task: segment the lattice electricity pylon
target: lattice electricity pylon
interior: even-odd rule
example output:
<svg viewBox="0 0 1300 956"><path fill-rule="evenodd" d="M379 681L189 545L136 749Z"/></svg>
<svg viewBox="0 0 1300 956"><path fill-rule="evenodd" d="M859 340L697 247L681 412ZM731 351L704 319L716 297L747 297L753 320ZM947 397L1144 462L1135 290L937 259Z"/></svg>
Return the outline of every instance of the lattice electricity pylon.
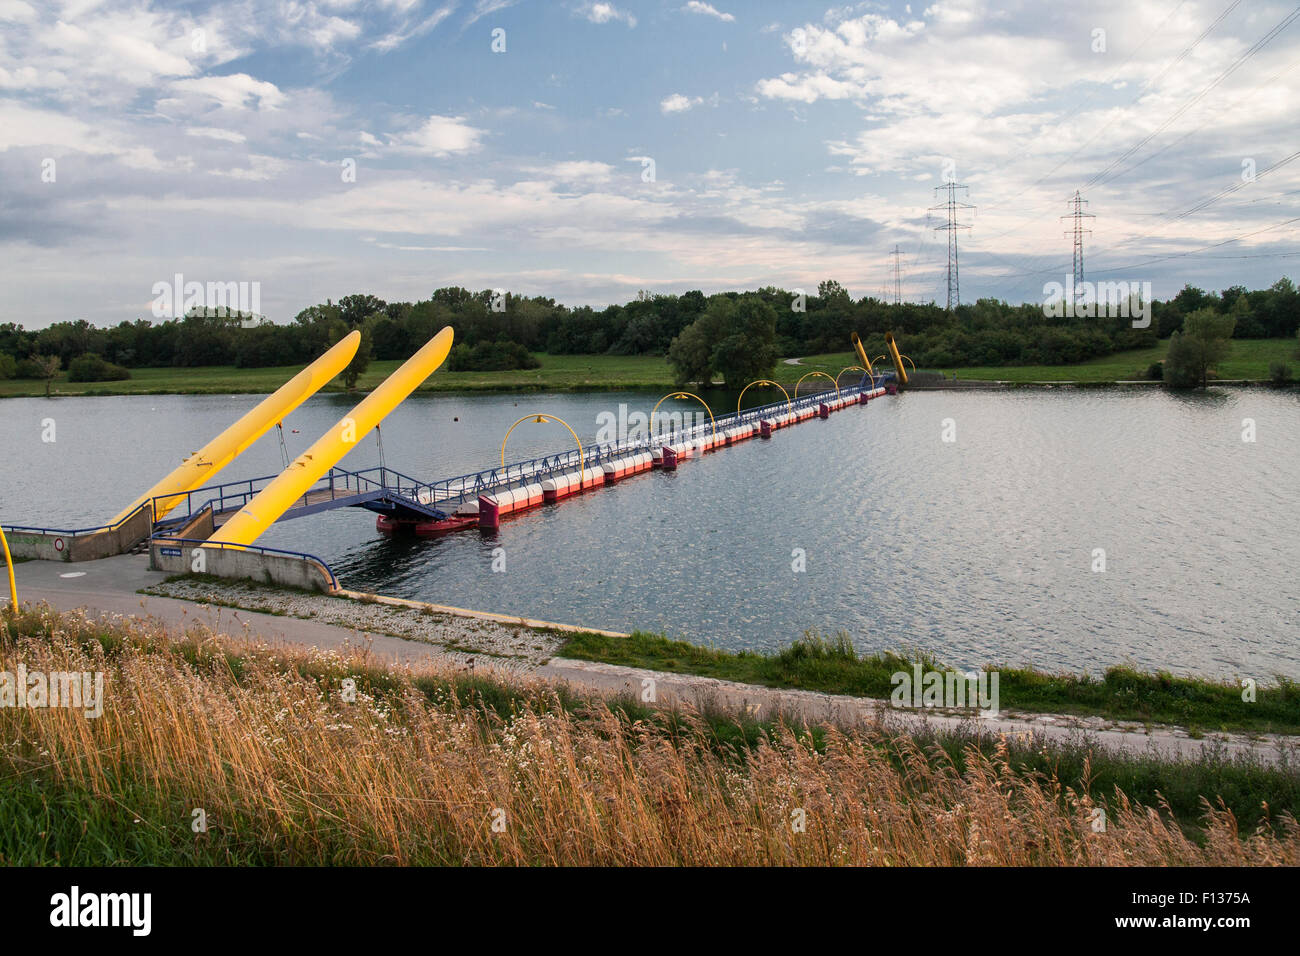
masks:
<svg viewBox="0 0 1300 956"><path fill-rule="evenodd" d="M1068 219L1073 220L1073 229L1064 235L1073 237L1073 279L1076 302L1084 297L1084 263L1083 238L1085 234L1091 235L1091 230L1083 229L1083 219L1096 218L1094 214L1084 212L1082 208L1088 204L1081 196L1077 189L1074 196L1068 201L1072 209L1070 213L1059 218L1063 220Z"/></svg>
<svg viewBox="0 0 1300 956"><path fill-rule="evenodd" d="M956 190L969 188L952 180L939 187L935 187L936 193L940 190L946 190L948 195L947 201L929 209L934 210L946 210L947 220L944 225L934 227L936 231L946 231L948 235L947 310L951 311L960 303L957 230L972 227L958 222L957 216L960 209L976 209L974 205L956 200Z"/></svg>
<svg viewBox="0 0 1300 956"><path fill-rule="evenodd" d="M894 261L894 304L897 305L901 304L901 277L899 260L900 252L897 243L892 253Z"/></svg>

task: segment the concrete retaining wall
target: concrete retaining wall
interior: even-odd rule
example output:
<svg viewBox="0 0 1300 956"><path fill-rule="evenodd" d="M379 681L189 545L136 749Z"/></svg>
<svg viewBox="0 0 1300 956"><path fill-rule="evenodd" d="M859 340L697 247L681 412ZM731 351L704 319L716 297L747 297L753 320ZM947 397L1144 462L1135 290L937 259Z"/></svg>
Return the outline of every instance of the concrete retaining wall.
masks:
<svg viewBox="0 0 1300 956"><path fill-rule="evenodd" d="M71 562L93 560L124 553L136 544L148 537L152 530L152 505L147 505L112 530L75 535L53 533L5 532L14 557Z"/></svg>
<svg viewBox="0 0 1300 956"><path fill-rule="evenodd" d="M272 584L330 593L335 590L328 570L318 560L227 548L201 547L191 544L169 543L165 538L150 543L150 565L152 569L172 573L204 573L223 578L252 580L259 583ZM195 551L202 552L196 562Z"/></svg>

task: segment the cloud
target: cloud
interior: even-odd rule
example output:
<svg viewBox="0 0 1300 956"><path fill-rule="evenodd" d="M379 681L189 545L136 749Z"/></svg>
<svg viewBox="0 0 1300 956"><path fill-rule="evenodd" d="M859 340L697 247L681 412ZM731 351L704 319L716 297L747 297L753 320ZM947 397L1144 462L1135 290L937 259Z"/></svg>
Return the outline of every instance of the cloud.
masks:
<svg viewBox="0 0 1300 956"><path fill-rule="evenodd" d="M696 0L690 0L682 9L687 12L714 17L724 22L734 22L735 18L734 15L720 11L710 4Z"/></svg>
<svg viewBox="0 0 1300 956"><path fill-rule="evenodd" d="M603 162L583 160L557 162L548 166L536 167L525 167L524 171L541 175L565 183L601 183L609 181L613 175L614 169L612 165Z"/></svg>
<svg viewBox="0 0 1300 956"><path fill-rule="evenodd" d="M687 111L704 102L700 96L691 98L679 93L674 93L664 98L660 103L661 111L666 115Z"/></svg>
<svg viewBox="0 0 1300 956"><path fill-rule="evenodd" d="M519 0L477 0L473 10L465 22L464 26L468 27L484 17L508 8L517 4Z"/></svg>
<svg viewBox="0 0 1300 956"><path fill-rule="evenodd" d="M248 137L240 133L224 129L212 127L190 127L185 130L186 135L198 137L203 137L237 143L244 143Z"/></svg>
<svg viewBox="0 0 1300 956"><path fill-rule="evenodd" d="M635 28L637 21L635 16L629 12L621 10L610 3L602 2L585 3L579 11L588 21L598 24L603 24L616 21L624 21L629 28Z"/></svg>
<svg viewBox="0 0 1300 956"><path fill-rule="evenodd" d="M213 76L173 81L172 89L182 93L189 93L215 100L223 110L245 110L254 104L258 110L274 110L284 103L286 97L273 83L257 80L244 72L222 76Z"/></svg>
<svg viewBox="0 0 1300 956"><path fill-rule="evenodd" d="M456 9L456 3L450 3L438 8L431 14L413 25L405 22L398 28L369 44L369 48L385 54L397 48L409 40L423 35L433 30L451 15Z"/></svg>
<svg viewBox="0 0 1300 956"><path fill-rule="evenodd" d="M432 115L420 127L396 138L395 145L402 150L440 157L444 157L452 154L471 152L480 148L485 131L466 124L464 117L455 117Z"/></svg>

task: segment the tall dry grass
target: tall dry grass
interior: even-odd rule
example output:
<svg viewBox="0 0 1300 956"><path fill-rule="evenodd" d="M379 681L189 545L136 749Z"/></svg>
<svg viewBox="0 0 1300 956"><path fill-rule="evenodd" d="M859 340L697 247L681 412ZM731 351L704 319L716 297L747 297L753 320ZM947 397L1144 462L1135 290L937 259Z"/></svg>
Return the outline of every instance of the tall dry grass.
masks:
<svg viewBox="0 0 1300 956"><path fill-rule="evenodd" d="M387 671L360 656L299 652L196 636L174 641L157 628L135 623L110 628L44 609L7 623L0 635L0 670L105 671L106 707L97 721L68 710L0 710L0 800L22 799L15 787L39 785L43 807L56 795L71 795L54 825L75 830L77 813L87 816L74 861L588 865L1032 865L1299 864L1300 830L1289 816L1242 835L1229 811L1207 808L1198 832L1189 835L1164 809L1135 805L1116 793L1104 832L1094 832L1091 799L1051 777L1015 770L1004 746L989 755L970 747L961 770L942 751L873 730L824 730L817 747L803 730L778 724L768 739L741 753L719 748L703 718L632 720L604 700L566 711L553 687L529 685L513 713L466 689L465 675L435 670ZM342 700L342 680L352 675L361 685L354 703ZM194 807L205 810L209 830L196 835L190 827Z"/></svg>

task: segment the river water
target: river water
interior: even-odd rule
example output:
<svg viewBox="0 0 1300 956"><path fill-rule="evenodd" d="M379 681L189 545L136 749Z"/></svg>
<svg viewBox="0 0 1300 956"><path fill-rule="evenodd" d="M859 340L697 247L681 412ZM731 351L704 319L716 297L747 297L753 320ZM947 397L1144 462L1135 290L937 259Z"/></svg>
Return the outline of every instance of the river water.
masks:
<svg viewBox="0 0 1300 956"><path fill-rule="evenodd" d="M997 664L1099 672L1115 662L1217 677L1300 678L1300 427L1300 392L1245 389L1183 395L1157 390L917 392L880 400L686 462L677 473L651 473L504 521L495 536L473 530L434 540L388 540L377 534L371 513L347 508L277 525L258 543L314 553L328 560L347 586L442 603L617 630L646 629L725 649L776 649L810 629L847 632L861 650L917 648L958 667ZM260 399L256 396L134 396L0 401L0 514L3 523L71 527L100 524ZM534 410L559 415L585 439L597 433L600 413L649 409L660 396L637 393L416 395L389 417L382 432L387 465L425 480L476 471L499 459L502 436L514 420ZM308 401L284 425L291 458L348 411L353 399L327 394ZM510 460L563 449L573 440L559 425L524 423L509 437ZM222 480L274 474L283 464L274 430L221 475ZM357 469L379 462L372 435L343 464Z"/></svg>

